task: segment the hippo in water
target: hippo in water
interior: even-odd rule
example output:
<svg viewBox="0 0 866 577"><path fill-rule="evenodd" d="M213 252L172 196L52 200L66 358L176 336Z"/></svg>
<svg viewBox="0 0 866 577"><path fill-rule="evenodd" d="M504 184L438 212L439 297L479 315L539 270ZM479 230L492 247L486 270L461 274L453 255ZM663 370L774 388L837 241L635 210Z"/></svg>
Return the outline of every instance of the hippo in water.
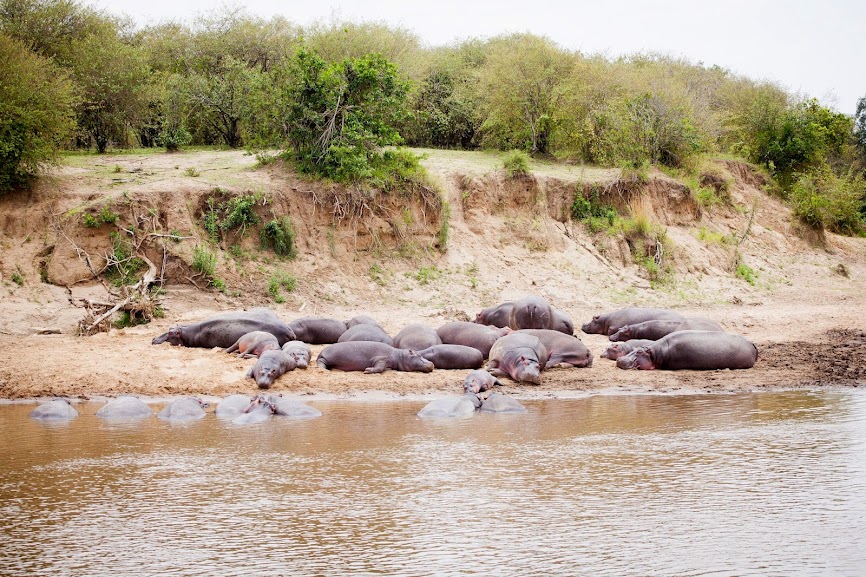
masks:
<svg viewBox="0 0 866 577"><path fill-rule="evenodd" d="M268 398L274 409L274 415L299 420L316 418L322 415L320 411L301 402L284 398L280 395L275 395L271 394Z"/></svg>
<svg viewBox="0 0 866 577"><path fill-rule="evenodd" d="M677 331L645 347L635 349L630 353L617 359L617 367L624 369L639 369L643 370L662 369L674 370L687 369L696 370L747 369L753 367L758 357L757 348L752 342L736 334L713 331Z"/></svg>
<svg viewBox="0 0 866 577"><path fill-rule="evenodd" d="M288 323L288 325L294 332L297 340L310 344L332 344L337 342L340 337L348 328L345 322L334 319L314 317L301 317Z"/></svg>
<svg viewBox="0 0 866 577"><path fill-rule="evenodd" d="M512 414L519 413L526 413L527 409L518 401L509 396L497 393L493 393L483 400L480 410L486 413L508 413Z"/></svg>
<svg viewBox="0 0 866 577"><path fill-rule="evenodd" d="M432 362L436 369L476 369L482 366L484 362L484 358L481 352L474 348L461 345L447 344L439 344L416 351L418 355Z"/></svg>
<svg viewBox="0 0 866 577"><path fill-rule="evenodd" d="M265 350L276 350L280 348L278 340L273 334L263 331L253 331L243 335L230 347L226 348L224 352L229 353L238 352L237 356L241 358L246 358L259 357Z"/></svg>
<svg viewBox="0 0 866 577"><path fill-rule="evenodd" d="M307 344L299 340L294 341L289 341L283 345L282 350L293 359L297 368L305 369L308 367L311 356L311 349Z"/></svg>
<svg viewBox="0 0 866 577"><path fill-rule="evenodd" d="M218 314L196 323L172 327L165 333L153 339L151 343L155 345L167 342L176 346L211 348L215 347L228 348L246 334L255 331L264 331L276 337L279 345L291 340L296 340L295 335L291 328L280 320L270 309L258 308L247 311Z"/></svg>
<svg viewBox="0 0 866 577"><path fill-rule="evenodd" d="M257 395L243 411L243 412L232 420L232 423L241 425L256 424L263 422L272 417L275 411L275 407L268 396L262 395Z"/></svg>
<svg viewBox="0 0 866 577"><path fill-rule="evenodd" d="M249 369L246 376L255 380L260 389L269 389L277 379L287 372L296 369L296 363L294 359L281 349L265 351L259 358L255 365Z"/></svg>
<svg viewBox="0 0 866 577"><path fill-rule="evenodd" d="M434 369L433 363L423 358L413 351L395 348L383 343L367 341L354 341L334 344L324 348L318 355L316 365L324 369L335 369L345 371L363 371L367 373L380 373L390 369L401 371L414 371L429 372Z"/></svg>
<svg viewBox="0 0 866 577"><path fill-rule="evenodd" d="M348 328L340 337L338 343L364 341L383 343L393 347L393 340L380 326L365 323L361 323Z"/></svg>
<svg viewBox="0 0 866 577"><path fill-rule="evenodd" d="M494 386L502 386L501 382L484 369L478 369L470 372L465 378L463 384L464 392L469 393L477 394L488 390Z"/></svg>
<svg viewBox="0 0 866 577"><path fill-rule="evenodd" d="M408 325L398 332L393 341L393 346L396 348L416 350L416 351L437 345L443 344L435 329L426 325L419 323L413 323Z"/></svg>
<svg viewBox="0 0 866 577"><path fill-rule="evenodd" d="M611 335L625 325L638 323L651 320L685 320L685 316L672 310L654 308L628 307L619 310L594 316L592 320L582 326L582 332L589 334Z"/></svg>
<svg viewBox="0 0 866 577"><path fill-rule="evenodd" d="M612 343L601 355L602 358L606 358L612 360L616 360L620 357L625 355L631 352L637 348L644 347L656 341L648 339L632 339L627 341Z"/></svg>
<svg viewBox="0 0 866 577"><path fill-rule="evenodd" d="M496 377L507 376L520 383L540 384L540 374L548 360L547 350L538 338L530 334L515 332L498 339L490 351L490 357L486 367L491 374Z"/></svg>
<svg viewBox="0 0 866 577"><path fill-rule="evenodd" d="M661 320L645 321L640 323L625 325L608 337L612 341L625 341L635 339L642 339L657 340L676 331L691 330L716 331L721 332L725 330L717 323L709 319L701 318L687 318L683 321L671 320Z"/></svg>
<svg viewBox="0 0 866 577"><path fill-rule="evenodd" d="M497 328L481 325L469 322L457 321L444 324L436 330L443 344L457 344L477 348L486 359L494 343L501 337L511 332L511 328Z"/></svg>
<svg viewBox="0 0 866 577"><path fill-rule="evenodd" d="M516 332L533 335L538 338L546 348L549 356L545 368L559 367L568 368L576 368L591 367L593 360L592 354L587 348L577 337L553 330L541 329L523 329Z"/></svg>
<svg viewBox="0 0 866 577"><path fill-rule="evenodd" d="M228 396L220 402L215 409L216 417L232 419L240 415L250 404L252 400L250 396L238 394Z"/></svg>
<svg viewBox="0 0 866 577"><path fill-rule="evenodd" d="M447 397L430 402L416 414L421 418L451 418L464 417L473 415L478 408L482 406L481 400L474 394L470 393L463 394L465 395Z"/></svg>
<svg viewBox="0 0 866 577"><path fill-rule="evenodd" d="M527 329L548 329L553 330L556 323L553 309L547 300L542 297L535 295L530 295L515 302L509 318L509 326L512 330Z"/></svg>
<svg viewBox="0 0 866 577"><path fill-rule="evenodd" d="M205 409L209 404L193 397L188 397L175 400L158 413L157 417L162 420L167 420L177 422L181 422L201 419L205 417Z"/></svg>
<svg viewBox="0 0 866 577"><path fill-rule="evenodd" d="M152 409L145 403L139 399L135 397L127 395L123 395L107 403L97 411L96 416L101 418L112 419L140 419L150 417L153 413Z"/></svg>
<svg viewBox="0 0 866 577"><path fill-rule="evenodd" d="M29 416L34 419L41 420L58 420L56 421L75 419L79 414L67 399L59 398L55 398L41 404L31 412Z"/></svg>

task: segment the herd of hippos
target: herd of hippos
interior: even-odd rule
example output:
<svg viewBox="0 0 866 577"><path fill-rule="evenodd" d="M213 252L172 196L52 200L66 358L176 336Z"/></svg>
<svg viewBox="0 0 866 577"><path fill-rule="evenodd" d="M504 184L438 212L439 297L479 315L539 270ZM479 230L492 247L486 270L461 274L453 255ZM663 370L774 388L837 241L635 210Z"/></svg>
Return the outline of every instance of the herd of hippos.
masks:
<svg viewBox="0 0 866 577"><path fill-rule="evenodd" d="M282 375L296 368L307 368L311 360L311 345L327 345L317 356L316 365L322 369L379 373L389 370L430 372L435 369L473 369L463 381L464 395L434 401L418 413L423 417L458 416L480 410L488 412L521 412L525 410L516 400L494 392L483 399L480 394L501 383L497 377L508 377L519 383L540 384L540 374L551 367L580 368L592 366L593 355L576 335L570 317L536 295L480 310L474 322L448 322L437 329L418 323L409 324L391 338L373 318L363 314L345 322L331 318L303 317L285 324L268 308L219 314L199 322L175 326L151 341L154 346L165 342L178 346L211 348L219 347L244 358L258 357L246 375L266 390ZM612 343L600 356L616 361L619 369L715 370L752 368L759 354L753 342L723 329L713 320L685 316L669 309L629 307L595 316L580 328L584 333L608 335ZM232 395L218 405L216 413L240 424L258 422L273 415L304 419L321 415L315 408L275 395L260 394L253 398L241 395ZM105 405L96 416L116 417L147 416L153 412L143 401L125 395ZM204 417L203 402L188 398L175 401L159 414L160 418L175 420ZM61 399L40 405L33 413L34 418L62 418L74 409Z"/></svg>

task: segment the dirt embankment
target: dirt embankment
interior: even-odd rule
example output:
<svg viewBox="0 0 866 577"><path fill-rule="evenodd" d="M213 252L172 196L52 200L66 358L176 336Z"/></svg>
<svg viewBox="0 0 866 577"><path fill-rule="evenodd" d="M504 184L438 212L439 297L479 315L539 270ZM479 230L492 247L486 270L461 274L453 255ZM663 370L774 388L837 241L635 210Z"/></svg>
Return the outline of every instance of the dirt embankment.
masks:
<svg viewBox="0 0 866 577"><path fill-rule="evenodd" d="M532 177L509 179L469 153L431 151L426 162L448 205L432 189L388 196L361 189L349 190L299 179L280 165L257 167L253 158L236 151L77 158L41 182L33 192L0 198L0 355L0 397L13 398L58 394L85 395L125 392L153 395L253 391L253 382L242 377L250 364L219 352L149 345L151 339L175 323L196 320L220 310L270 306L285 320L308 315L348 318L362 312L374 315L392 334L411 321L437 326L450 320L473 318L479 308L532 293L542 295L582 324L595 313L631 304L669 307L714 319L758 343L760 360L751 371L690 372L622 371L599 357L606 340L598 335L581 335L596 357L593 368L545 372L542 388L507 384L508 392L531 397L616 389L630 391L739 390L822 385L856 386L864 382L866 241L832 235L805 235L783 203L761 191L761 177L739 163L719 164L732 181L729 201L701 206L688 189L658 172L645 184L618 182L613 171L537 167ZM132 229L165 280L164 317L147 324L82 338L74 335L85 302L110 301L111 284L94 278L114 249L111 234L128 235ZM586 194L593 187L623 213L636 207L664 229L666 251L661 257L671 275L653 287L623 234L593 233L569 218L575 193ZM465 372L350 374L311 369L286 374L274 387L281 392L348 397L375 390L398 396L456 391ZM204 222L209 211L240 195L254 195L257 226L218 230L217 275L227 286L223 292L210 289L192 267L194 248L208 243ZM258 230L264 222L289 214L297 232L298 259L282 260L260 246ZM279 292L280 304L268 290L269 281L280 273L297 279L294 292ZM738 261L753 271L752 284L734 274Z"/></svg>

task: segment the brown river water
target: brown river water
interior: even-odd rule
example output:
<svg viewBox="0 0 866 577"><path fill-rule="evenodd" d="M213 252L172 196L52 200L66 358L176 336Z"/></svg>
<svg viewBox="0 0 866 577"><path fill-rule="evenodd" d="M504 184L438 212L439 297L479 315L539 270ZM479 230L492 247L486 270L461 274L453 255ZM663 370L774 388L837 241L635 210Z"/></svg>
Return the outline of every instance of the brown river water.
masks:
<svg viewBox="0 0 866 577"><path fill-rule="evenodd" d="M853 575L866 575L866 393L828 390L704 396L597 396L581 399L527 402L527 415L478 415L458 421L424 421L414 415L423 402L310 401L324 416L310 421L274 420L242 427L209 416L191 425L173 425L156 419L122 424L103 422L94 415L100 404L76 405L81 416L66 425L45 425L27 417L34 405L0 405L0 575L612 575Z"/></svg>

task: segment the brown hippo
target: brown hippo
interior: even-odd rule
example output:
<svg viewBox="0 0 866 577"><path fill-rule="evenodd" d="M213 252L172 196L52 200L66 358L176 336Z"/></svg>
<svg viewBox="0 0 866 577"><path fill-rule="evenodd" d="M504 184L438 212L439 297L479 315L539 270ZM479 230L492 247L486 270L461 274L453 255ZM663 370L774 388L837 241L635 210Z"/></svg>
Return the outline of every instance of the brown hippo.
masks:
<svg viewBox="0 0 866 577"><path fill-rule="evenodd" d="M574 335L574 325L572 319L564 312L554 307L553 309L554 315L554 325L553 330L569 335Z"/></svg>
<svg viewBox="0 0 866 577"><path fill-rule="evenodd" d="M270 333L262 331L253 331L242 336L232 345L223 352L230 353L238 352L237 356L241 358L246 358L259 357L265 350L276 350L280 348L277 338Z"/></svg>
<svg viewBox="0 0 866 577"><path fill-rule="evenodd" d="M268 389L281 376L287 372L296 368L296 364L294 359L282 350L266 350L259 358L253 367L251 367L246 376L255 380L259 388L264 389Z"/></svg>
<svg viewBox="0 0 866 577"><path fill-rule="evenodd" d="M306 343L299 340L294 341L289 341L283 345L282 350L293 359L297 368L307 369L311 356L311 349Z"/></svg>
<svg viewBox="0 0 866 577"><path fill-rule="evenodd" d="M449 344L439 344L416 351L418 355L432 362L436 369L476 369L482 366L484 362L484 358L481 352L475 348L461 345Z"/></svg>
<svg viewBox="0 0 866 577"><path fill-rule="evenodd" d="M656 320L627 325L622 327L608 338L612 341L625 341L635 339L642 339L657 340L671 333L684 330L698 330L723 332L725 330L717 323L709 319L701 318L687 318L683 321L671 320Z"/></svg>
<svg viewBox="0 0 866 577"><path fill-rule="evenodd" d="M445 323L436 330L443 344L457 344L476 348L487 358L491 348L497 339L510 333L511 329L507 327L499 328L461 321Z"/></svg>
<svg viewBox="0 0 866 577"><path fill-rule="evenodd" d="M556 323L553 309L545 298L535 295L530 295L515 302L510 315L508 324L510 328L514 330L525 329L553 329Z"/></svg>
<svg viewBox="0 0 866 577"><path fill-rule="evenodd" d="M356 325L361 324L367 324L377 326L381 326L375 319L368 315L358 315L346 322L347 328L351 328Z"/></svg>
<svg viewBox="0 0 866 577"><path fill-rule="evenodd" d="M293 330L274 315L269 309L259 308L247 311L218 314L199 322L186 325L179 325L171 328L165 333L151 340L154 345L168 342L176 346L212 348L217 347L228 348L244 335L254 331L262 331L270 333L275 336L280 345L296 338Z"/></svg>
<svg viewBox="0 0 866 577"><path fill-rule="evenodd" d="M674 332L647 346L635 349L630 353L617 359L617 367L624 369L639 369L644 370L661 369L678 370L682 369L701 370L736 369L747 369L753 367L758 357L757 348L752 342L736 334L714 331L695 331Z"/></svg>
<svg viewBox="0 0 866 577"><path fill-rule="evenodd" d="M289 327L294 331L296 339L311 344L329 344L336 343L340 337L347 329L346 323L336 319L313 317L301 317L288 323Z"/></svg>
<svg viewBox="0 0 866 577"><path fill-rule="evenodd" d="M634 307L627 307L616 311L594 316L592 320L582 326L582 332L589 334L596 334L611 335L623 326L651 320L685 320L685 316L679 313L665 309Z"/></svg>
<svg viewBox="0 0 866 577"><path fill-rule="evenodd" d="M514 332L498 339L490 351L490 358L486 367L491 374L496 377L507 376L520 383L526 382L538 385L540 381L540 374L548 360L548 353L542 342L535 336L519 332Z"/></svg>
<svg viewBox="0 0 866 577"><path fill-rule="evenodd" d="M634 339L622 342L613 342L601 355L602 358L606 358L612 360L616 360L620 357L625 355L631 352L637 348L646 346L656 341L647 339Z"/></svg>
<svg viewBox="0 0 866 577"><path fill-rule="evenodd" d="M318 354L316 365L324 369L335 369L345 371L363 371L367 373L380 373L390 369L401 371L412 371L429 372L434 369L433 363L423 358L413 351L395 348L383 343L368 341L353 341L334 344L326 347Z"/></svg>
<svg viewBox="0 0 866 577"><path fill-rule="evenodd" d="M593 360L592 354L588 349L576 336L568 335L558 331L543 329L524 329L516 332L533 335L539 339L547 350L549 357L545 367L547 369L558 366L565 368L576 368L591 367Z"/></svg>
<svg viewBox="0 0 866 577"><path fill-rule="evenodd" d="M367 324L355 324L345 331L336 342L340 343L358 341L365 341L378 342L393 346L393 340L382 328L377 325Z"/></svg>
<svg viewBox="0 0 866 577"><path fill-rule="evenodd" d="M443 344L435 329L426 325L419 323L412 323L403 328L393 339L393 346L396 348L418 350L425 349L432 346Z"/></svg>
<svg viewBox="0 0 866 577"><path fill-rule="evenodd" d="M508 301L495 306L482 309L476 316L475 321L476 324L491 325L501 328L509 326L509 320L514 305L514 301Z"/></svg>
<svg viewBox="0 0 866 577"><path fill-rule="evenodd" d="M484 369L480 369L471 371L464 380L463 386L466 393L470 393L477 394L488 390L494 386L502 386L501 382Z"/></svg>

